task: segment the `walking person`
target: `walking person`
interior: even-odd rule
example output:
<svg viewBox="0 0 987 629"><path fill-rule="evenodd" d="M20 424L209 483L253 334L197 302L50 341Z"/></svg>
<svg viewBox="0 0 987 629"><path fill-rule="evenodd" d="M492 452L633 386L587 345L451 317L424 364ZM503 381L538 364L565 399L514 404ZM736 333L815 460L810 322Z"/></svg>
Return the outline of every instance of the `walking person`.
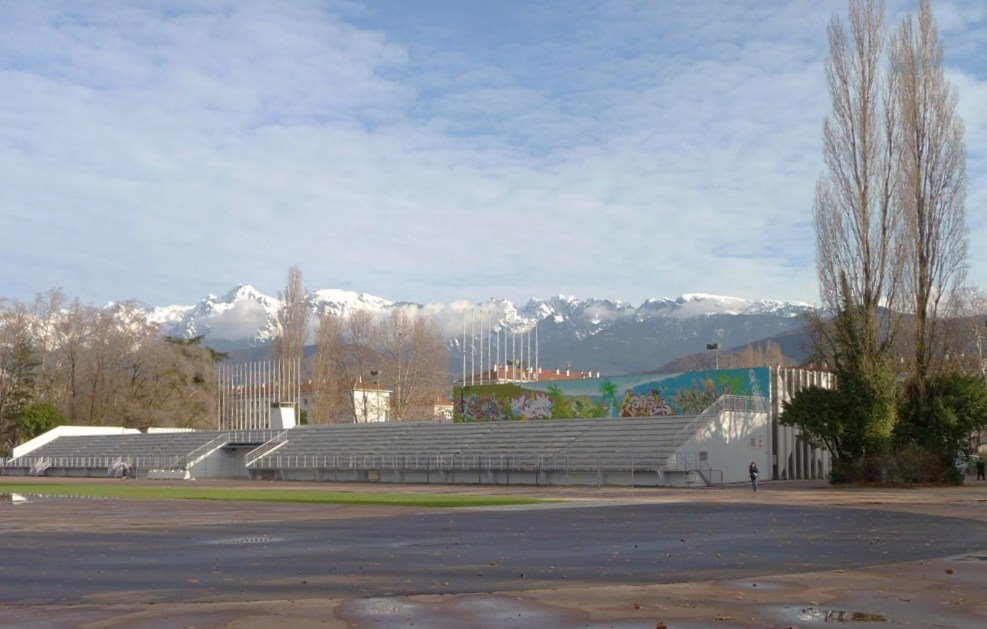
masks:
<svg viewBox="0 0 987 629"><path fill-rule="evenodd" d="M977 480L983 480L987 479L987 476L985 476L985 461L981 456L976 463L977 476Z"/></svg>
<svg viewBox="0 0 987 629"><path fill-rule="evenodd" d="M759 470L755 461L752 461L749 467L749 474L752 487L754 492L758 491L757 490L757 478Z"/></svg>

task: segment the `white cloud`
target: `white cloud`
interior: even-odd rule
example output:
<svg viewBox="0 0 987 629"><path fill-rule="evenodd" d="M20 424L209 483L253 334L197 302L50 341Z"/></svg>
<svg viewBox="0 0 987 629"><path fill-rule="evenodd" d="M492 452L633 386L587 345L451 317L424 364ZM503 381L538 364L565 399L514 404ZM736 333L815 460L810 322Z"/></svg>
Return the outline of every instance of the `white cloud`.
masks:
<svg viewBox="0 0 987 629"><path fill-rule="evenodd" d="M56 285L93 302L134 297L152 303L185 302L244 280L276 293L288 266L298 263L309 286L363 290L395 300L438 301L508 297L517 301L561 292L639 302L647 297L697 292L815 301L810 203L820 161L820 128L827 108L821 66L831 5L812 2L776 4L727 2L544 4L514 7L511 31L446 15L399 16L404 26L352 4L231 2L180 10L170 4L9 5L0 33L0 90L18 96L0 104L0 264L13 271L0 289L7 295L23 297ZM984 65L953 68L969 130L973 251L987 236L987 225L972 209L983 207L986 164L973 147L983 145ZM943 32L963 43L985 22L973 2L942 7Z"/></svg>
<svg viewBox="0 0 987 629"><path fill-rule="evenodd" d="M246 300L236 302L232 307L205 319L204 324L211 328L210 337L217 340L237 340L254 337L258 331L267 328L269 324L269 313L259 302Z"/></svg>

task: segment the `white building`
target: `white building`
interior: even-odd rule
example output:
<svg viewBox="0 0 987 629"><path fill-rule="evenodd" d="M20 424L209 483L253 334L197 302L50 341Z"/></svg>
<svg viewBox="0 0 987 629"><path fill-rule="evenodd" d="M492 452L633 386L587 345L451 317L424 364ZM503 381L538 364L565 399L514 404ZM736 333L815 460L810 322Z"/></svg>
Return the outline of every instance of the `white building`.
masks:
<svg viewBox="0 0 987 629"><path fill-rule="evenodd" d="M356 423L384 422L392 419L391 402L392 391L372 384L358 381L353 384L352 394L353 406ZM312 418L312 411L316 401L317 393L311 381L306 381L301 386L300 409L307 417ZM334 421L348 422L353 420L346 418L334 418Z"/></svg>
<svg viewBox="0 0 987 629"><path fill-rule="evenodd" d="M391 397L392 391L364 383L358 383L354 386L353 393L354 408L357 423L386 422L391 418Z"/></svg>

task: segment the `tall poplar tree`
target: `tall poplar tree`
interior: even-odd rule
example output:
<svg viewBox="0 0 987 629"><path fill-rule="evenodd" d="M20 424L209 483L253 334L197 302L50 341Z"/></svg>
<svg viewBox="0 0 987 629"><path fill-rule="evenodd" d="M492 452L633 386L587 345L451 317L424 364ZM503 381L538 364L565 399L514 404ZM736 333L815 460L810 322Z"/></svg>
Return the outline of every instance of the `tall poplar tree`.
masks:
<svg viewBox="0 0 987 629"><path fill-rule="evenodd" d="M958 94L945 78L942 66L943 48L929 0L921 0L918 16L906 15L891 38L890 65L898 119L902 174L898 197L903 220L902 240L905 249L904 284L908 299L908 311L914 315L914 380L919 397L924 399L924 382L942 355L941 323L955 303L966 276L968 248L965 212L966 158L963 140L964 126L957 112Z"/></svg>

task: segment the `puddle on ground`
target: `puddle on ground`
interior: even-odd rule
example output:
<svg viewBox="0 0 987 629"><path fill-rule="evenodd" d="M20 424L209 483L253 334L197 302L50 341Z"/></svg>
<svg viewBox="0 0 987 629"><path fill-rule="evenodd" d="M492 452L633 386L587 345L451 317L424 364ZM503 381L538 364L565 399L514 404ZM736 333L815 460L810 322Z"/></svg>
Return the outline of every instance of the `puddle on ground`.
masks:
<svg viewBox="0 0 987 629"><path fill-rule="evenodd" d="M116 500L120 498L105 496L91 496L71 495L32 493L13 493L0 493L0 503L6 503L19 504L43 502L58 501L93 501Z"/></svg>
<svg viewBox="0 0 987 629"><path fill-rule="evenodd" d="M798 613L799 619L805 622L837 623L860 622L887 622L887 617L876 613L839 610L811 607L800 609Z"/></svg>
<svg viewBox="0 0 987 629"><path fill-rule="evenodd" d="M266 535L259 535L255 536L248 536L235 538L206 541L207 544L226 545L239 545L260 544L276 542L282 541L282 539L268 536Z"/></svg>
<svg viewBox="0 0 987 629"><path fill-rule="evenodd" d="M725 582L726 585L739 589L744 589L768 591L775 591L787 589L791 589L789 585L749 580L733 580Z"/></svg>
<svg viewBox="0 0 987 629"><path fill-rule="evenodd" d="M565 627L576 626L591 629L611 628L616 629L651 629L657 625L654 619L627 619L599 621L590 620L571 611L540 605L531 601L512 597L493 595L462 595L428 603L398 598L372 598L348 601L338 608L336 616L362 627L392 627L421 626L436 629L458 629L465 626L478 627Z"/></svg>

